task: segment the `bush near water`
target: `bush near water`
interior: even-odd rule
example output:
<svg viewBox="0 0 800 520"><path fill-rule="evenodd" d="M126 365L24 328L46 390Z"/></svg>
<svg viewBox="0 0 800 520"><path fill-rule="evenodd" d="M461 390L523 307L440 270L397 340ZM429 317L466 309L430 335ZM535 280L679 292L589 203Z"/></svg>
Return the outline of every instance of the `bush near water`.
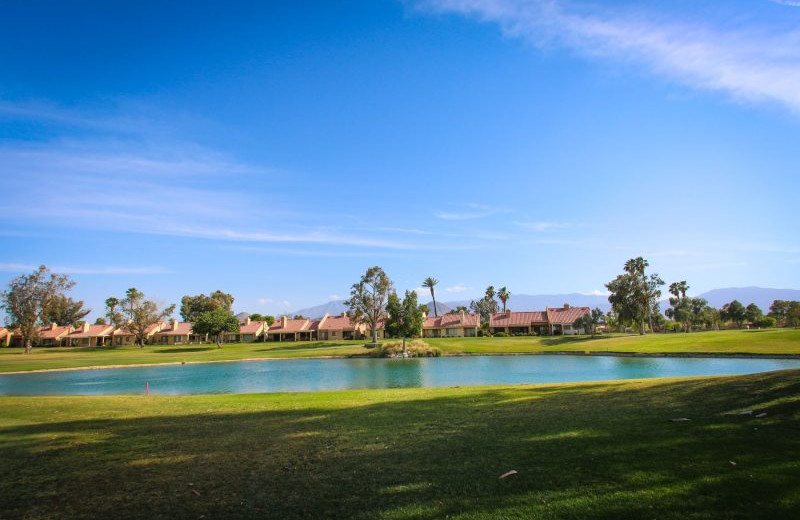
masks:
<svg viewBox="0 0 800 520"><path fill-rule="evenodd" d="M442 354L439 348L430 346L424 341L418 339L406 340L406 349L410 358L421 357L440 357ZM386 358L397 357L403 357L403 344L402 340L383 342L373 353L373 357L382 357Z"/></svg>

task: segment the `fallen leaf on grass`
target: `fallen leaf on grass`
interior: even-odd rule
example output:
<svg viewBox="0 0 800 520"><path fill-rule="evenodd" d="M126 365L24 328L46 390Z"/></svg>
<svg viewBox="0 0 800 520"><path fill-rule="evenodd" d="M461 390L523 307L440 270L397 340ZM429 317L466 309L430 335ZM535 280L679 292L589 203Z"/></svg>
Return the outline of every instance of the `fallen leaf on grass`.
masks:
<svg viewBox="0 0 800 520"><path fill-rule="evenodd" d="M503 479L513 475L515 475L519 473L515 470L511 470L503 474L499 477L499 479Z"/></svg>

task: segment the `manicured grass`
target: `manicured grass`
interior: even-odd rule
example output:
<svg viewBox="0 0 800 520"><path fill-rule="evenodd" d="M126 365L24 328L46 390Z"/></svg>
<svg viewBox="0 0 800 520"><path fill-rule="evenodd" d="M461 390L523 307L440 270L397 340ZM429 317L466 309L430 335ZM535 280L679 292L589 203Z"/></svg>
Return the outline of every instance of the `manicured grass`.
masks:
<svg viewBox="0 0 800 520"><path fill-rule="evenodd" d="M800 354L800 329L772 329L768 330L741 330L682 334L624 335L616 334L591 338L587 336L460 338L425 339L430 345L440 348L444 355L550 352L557 351L592 352L701 353ZM81 348L35 348L32 354L25 356L19 348L0 348L0 372L117 365L214 361L259 358L281 358L366 355L369 351L363 347L364 341L318 341L314 342L274 342L225 345L221 350L214 345L185 345L133 347Z"/></svg>
<svg viewBox="0 0 800 520"><path fill-rule="evenodd" d="M562 385L329 392L325 393L159 397L0 397L0 518L54 519L73 518L276 518L494 519L505 518L789 519L800 516L800 370L733 377ZM519 473L503 480L497 477L511 469ZM728 414L753 409L750 415ZM681 416L692 421L670 422Z"/></svg>

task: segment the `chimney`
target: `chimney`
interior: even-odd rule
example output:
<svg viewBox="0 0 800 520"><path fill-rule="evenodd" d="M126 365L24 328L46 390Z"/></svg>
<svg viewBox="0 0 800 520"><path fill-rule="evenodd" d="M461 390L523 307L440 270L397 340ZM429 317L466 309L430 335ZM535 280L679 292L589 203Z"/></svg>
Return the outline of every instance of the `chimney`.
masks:
<svg viewBox="0 0 800 520"><path fill-rule="evenodd" d="M459 311L460 319L461 324L463 325L465 321L465 312L463 309Z"/></svg>
<svg viewBox="0 0 800 520"><path fill-rule="evenodd" d="M281 318L281 328L286 328L288 320L286 315L283 315Z"/></svg>
<svg viewBox="0 0 800 520"><path fill-rule="evenodd" d="M90 326L88 322L84 322L82 328L82 332L84 333L88 333L89 329Z"/></svg>
<svg viewBox="0 0 800 520"><path fill-rule="evenodd" d="M171 323L171 327L173 331L177 330L178 325L178 321L176 319L172 319Z"/></svg>
<svg viewBox="0 0 800 520"><path fill-rule="evenodd" d="M55 330L57 328L57 324L54 322L53 321L50 325L50 330Z"/></svg>
<svg viewBox="0 0 800 520"><path fill-rule="evenodd" d="M347 317L347 313L346 311L341 313L341 317L343 318Z"/></svg>
<svg viewBox="0 0 800 520"><path fill-rule="evenodd" d="M564 309L566 310L570 309L570 305L567 303L566 302L563 306Z"/></svg>
<svg viewBox="0 0 800 520"><path fill-rule="evenodd" d="M505 313L505 314L507 314L505 315L510 317L511 313L511 310L509 309L507 309Z"/></svg>
<svg viewBox="0 0 800 520"><path fill-rule="evenodd" d="M248 316L245 321L245 325L250 325L251 323L251 318Z"/></svg>

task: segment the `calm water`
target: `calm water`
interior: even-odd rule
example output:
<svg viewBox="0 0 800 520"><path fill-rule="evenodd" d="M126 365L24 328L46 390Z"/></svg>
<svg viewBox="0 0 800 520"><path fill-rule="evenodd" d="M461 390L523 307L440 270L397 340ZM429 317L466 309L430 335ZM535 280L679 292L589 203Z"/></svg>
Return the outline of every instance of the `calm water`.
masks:
<svg viewBox="0 0 800 520"><path fill-rule="evenodd" d="M191 394L310 391L345 389L427 387L533 383L546 383L684 376L739 374L800 367L800 360L699 358L640 358L588 356L538 355L534 356L490 356L435 358L408 360L384 359L300 360L278 360L166 366L0 375L0 395L78 394L83 395L142 394L148 381L151 394Z"/></svg>

